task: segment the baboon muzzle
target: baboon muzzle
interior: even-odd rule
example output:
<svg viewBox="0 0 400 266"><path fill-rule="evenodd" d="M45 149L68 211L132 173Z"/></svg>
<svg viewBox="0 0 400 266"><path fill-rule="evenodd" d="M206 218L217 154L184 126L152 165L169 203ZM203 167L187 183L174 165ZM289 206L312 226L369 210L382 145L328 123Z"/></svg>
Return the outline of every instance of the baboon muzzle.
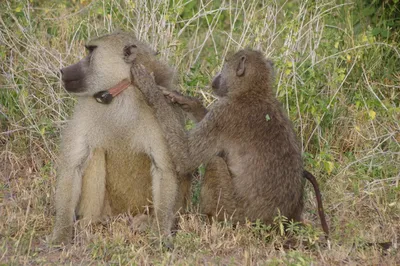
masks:
<svg viewBox="0 0 400 266"><path fill-rule="evenodd" d="M221 74L219 73L213 78L212 82L212 86L213 90L219 89L220 85Z"/></svg>
<svg viewBox="0 0 400 266"><path fill-rule="evenodd" d="M84 68L83 66L85 62L84 63L85 58L77 63L61 69L60 71L61 73L63 83L64 81L64 86L67 91L75 93L79 92L83 92L85 89L85 73Z"/></svg>

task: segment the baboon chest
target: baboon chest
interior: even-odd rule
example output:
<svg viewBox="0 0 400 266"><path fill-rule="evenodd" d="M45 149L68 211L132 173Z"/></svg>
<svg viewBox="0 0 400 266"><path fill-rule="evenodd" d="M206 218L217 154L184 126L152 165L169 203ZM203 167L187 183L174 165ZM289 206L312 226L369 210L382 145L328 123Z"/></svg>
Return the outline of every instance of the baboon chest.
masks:
<svg viewBox="0 0 400 266"><path fill-rule="evenodd" d="M151 161L143 143L146 138L153 138L158 136L153 136L151 131L158 132L158 129L152 129L155 125L151 123L151 120L146 113L140 113L134 109L132 103L127 106L120 106L100 113L101 119L97 121L86 122L90 124L90 129L87 133L87 139L91 148L101 148L105 151L106 187L107 195L113 214L123 213L129 211L133 214L142 213L145 207L151 205L152 199L152 178L150 169L151 165Z"/></svg>
<svg viewBox="0 0 400 266"><path fill-rule="evenodd" d="M109 149L106 153L106 188L112 209L115 214L129 211L133 214L135 214L143 211L144 206L150 205L152 198L151 188L152 186L152 179L150 173L151 162L147 154L141 153L137 153L133 151L127 150L124 152L121 150L115 151Z"/></svg>

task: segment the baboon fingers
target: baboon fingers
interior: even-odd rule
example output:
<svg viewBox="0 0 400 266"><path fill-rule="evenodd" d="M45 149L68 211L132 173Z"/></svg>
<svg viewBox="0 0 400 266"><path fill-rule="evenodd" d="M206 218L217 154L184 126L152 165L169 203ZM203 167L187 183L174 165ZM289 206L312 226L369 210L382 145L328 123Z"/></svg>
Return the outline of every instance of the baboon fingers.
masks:
<svg viewBox="0 0 400 266"><path fill-rule="evenodd" d="M179 104L183 110L190 112L193 108L194 107L198 105L198 101L195 99L191 97L188 97L184 96L178 92L174 91L173 92L169 91L163 91L164 96L170 101L170 102Z"/></svg>
<svg viewBox="0 0 400 266"><path fill-rule="evenodd" d="M189 112L192 110L191 106L187 104L184 104L181 106L184 111Z"/></svg>
<svg viewBox="0 0 400 266"><path fill-rule="evenodd" d="M173 90L175 91L164 90L166 89L162 90L162 91L165 97L166 96L171 97L171 98L175 97L179 97L179 96L183 97L182 94L181 94L177 91Z"/></svg>
<svg viewBox="0 0 400 266"><path fill-rule="evenodd" d="M162 90L162 92L165 97L169 97L172 98L173 96L172 97L172 92L167 90Z"/></svg>
<svg viewBox="0 0 400 266"><path fill-rule="evenodd" d="M171 95L171 91L163 90L161 91L168 103L175 103L176 101L174 96L173 95L172 93Z"/></svg>
<svg viewBox="0 0 400 266"><path fill-rule="evenodd" d="M176 102L182 105L186 104L187 105L189 99L186 97L179 94L174 94L173 97L175 101Z"/></svg>

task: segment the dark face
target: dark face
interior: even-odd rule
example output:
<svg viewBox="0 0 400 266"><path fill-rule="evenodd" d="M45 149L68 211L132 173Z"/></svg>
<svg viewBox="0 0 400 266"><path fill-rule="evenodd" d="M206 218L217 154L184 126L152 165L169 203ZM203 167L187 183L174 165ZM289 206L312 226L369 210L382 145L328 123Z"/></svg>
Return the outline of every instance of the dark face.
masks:
<svg viewBox="0 0 400 266"><path fill-rule="evenodd" d="M219 97L227 97L228 93L232 88L232 84L238 79L244 77L245 73L245 67L246 57L238 53L232 57L224 63L223 67L220 73L215 76L212 83L212 87L215 94Z"/></svg>
<svg viewBox="0 0 400 266"><path fill-rule="evenodd" d="M65 89L69 92L76 93L85 91L85 74L84 67L86 59L85 57L84 59L83 59L77 63L64 68L60 70L62 75L62 79L64 84Z"/></svg>
<svg viewBox="0 0 400 266"><path fill-rule="evenodd" d="M214 78L212 82L212 88L216 96L217 95L219 97L224 97L227 95L228 89L225 82L223 78L221 78L222 74L220 73L218 73Z"/></svg>
<svg viewBox="0 0 400 266"><path fill-rule="evenodd" d="M85 47L89 50L90 54L81 60L77 63L66 67L61 69L60 71L62 75L62 80L64 84L65 89L69 92L73 93L77 93L86 91L87 87L85 80L86 75L89 68L90 60L93 51L95 47Z"/></svg>

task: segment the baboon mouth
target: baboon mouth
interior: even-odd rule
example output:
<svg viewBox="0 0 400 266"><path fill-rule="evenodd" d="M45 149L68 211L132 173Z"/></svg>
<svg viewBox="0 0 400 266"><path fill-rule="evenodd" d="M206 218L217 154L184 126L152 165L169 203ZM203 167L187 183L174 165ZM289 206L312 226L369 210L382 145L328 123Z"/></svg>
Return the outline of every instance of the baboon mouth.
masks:
<svg viewBox="0 0 400 266"><path fill-rule="evenodd" d="M69 92L75 93L84 91L85 90L84 81L81 79L78 79L74 80L63 80L64 86L65 89Z"/></svg>
<svg viewBox="0 0 400 266"><path fill-rule="evenodd" d="M63 75L62 77L62 81L65 82L78 81L82 79L80 77L74 78L65 78Z"/></svg>

